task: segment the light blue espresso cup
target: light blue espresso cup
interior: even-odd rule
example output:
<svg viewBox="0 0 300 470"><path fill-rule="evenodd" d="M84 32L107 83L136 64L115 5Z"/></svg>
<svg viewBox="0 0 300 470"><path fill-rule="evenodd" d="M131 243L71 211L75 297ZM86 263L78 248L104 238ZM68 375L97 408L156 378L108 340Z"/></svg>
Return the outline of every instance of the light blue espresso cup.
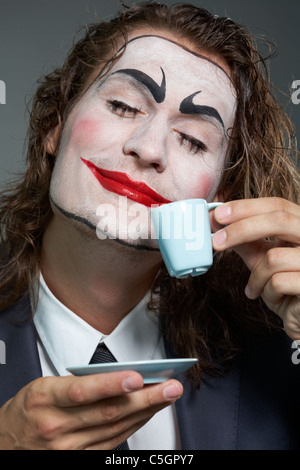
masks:
<svg viewBox="0 0 300 470"><path fill-rule="evenodd" d="M198 276L206 273L213 263L212 236L209 217L209 211L223 203L207 203L207 201L202 199L189 199L160 206L151 210L151 219L155 237L157 238L158 244L166 266L170 276L180 278L185 278L189 276Z"/></svg>

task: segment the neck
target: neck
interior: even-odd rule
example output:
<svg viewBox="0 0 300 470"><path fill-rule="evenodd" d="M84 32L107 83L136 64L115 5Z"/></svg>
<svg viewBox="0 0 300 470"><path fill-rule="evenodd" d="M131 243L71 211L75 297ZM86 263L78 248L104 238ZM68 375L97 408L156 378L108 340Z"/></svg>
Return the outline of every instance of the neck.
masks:
<svg viewBox="0 0 300 470"><path fill-rule="evenodd" d="M140 301L151 287L161 264L161 254L155 251L139 250L131 246L125 246L114 240L99 240L94 233L85 233L70 225L65 223L57 217L52 220L45 232L43 241L41 261L41 269L46 283L58 300L92 326L105 334L110 334L118 324Z"/></svg>

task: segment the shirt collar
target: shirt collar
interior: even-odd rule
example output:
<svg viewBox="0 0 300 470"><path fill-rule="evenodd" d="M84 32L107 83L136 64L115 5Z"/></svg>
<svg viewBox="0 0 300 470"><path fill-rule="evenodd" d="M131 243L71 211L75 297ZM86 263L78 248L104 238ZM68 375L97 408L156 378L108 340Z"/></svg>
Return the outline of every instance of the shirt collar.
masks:
<svg viewBox="0 0 300 470"><path fill-rule="evenodd" d="M101 341L105 343L118 362L122 362L155 359L160 353L158 349L161 337L157 316L148 310L147 305L149 298L149 292L137 305L119 324L111 334L107 336L92 327L60 302L48 288L41 274L37 309L34 318L34 323L40 340L48 356L59 375L68 375L66 368L88 364L97 346Z"/></svg>

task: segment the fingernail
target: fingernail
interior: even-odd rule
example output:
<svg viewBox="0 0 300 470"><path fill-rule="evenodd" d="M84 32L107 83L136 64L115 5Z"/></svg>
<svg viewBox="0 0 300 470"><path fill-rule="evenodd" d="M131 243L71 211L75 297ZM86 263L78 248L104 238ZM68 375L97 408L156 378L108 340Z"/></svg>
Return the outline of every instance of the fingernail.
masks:
<svg viewBox="0 0 300 470"><path fill-rule="evenodd" d="M217 207L215 211L215 214L219 222L220 221L226 221L231 214L232 211L230 206L224 205L220 205L222 206Z"/></svg>
<svg viewBox="0 0 300 470"><path fill-rule="evenodd" d="M173 385L169 385L163 390L163 394L166 399L172 399L179 398L181 395L181 391L178 385L176 384L171 384Z"/></svg>
<svg viewBox="0 0 300 470"><path fill-rule="evenodd" d="M124 379L122 383L123 389L128 392L131 392L139 389L143 386L142 385L140 377L132 377L132 376Z"/></svg>
<svg viewBox="0 0 300 470"><path fill-rule="evenodd" d="M253 294L248 284L245 288L245 292L244 290L246 296L251 300L255 300L255 296L253 296Z"/></svg>
<svg viewBox="0 0 300 470"><path fill-rule="evenodd" d="M251 294L249 286L247 285L245 288L245 294L249 299L251 295Z"/></svg>
<svg viewBox="0 0 300 470"><path fill-rule="evenodd" d="M226 230L222 229L214 234L213 239L213 244L216 246L222 246L226 242L227 236Z"/></svg>

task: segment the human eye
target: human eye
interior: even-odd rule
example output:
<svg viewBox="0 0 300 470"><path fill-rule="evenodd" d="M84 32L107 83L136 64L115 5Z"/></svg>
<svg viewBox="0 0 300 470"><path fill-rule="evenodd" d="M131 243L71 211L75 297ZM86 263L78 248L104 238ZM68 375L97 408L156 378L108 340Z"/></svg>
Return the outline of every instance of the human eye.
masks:
<svg viewBox="0 0 300 470"><path fill-rule="evenodd" d="M190 152L194 154L202 153L207 152L207 148L205 144L201 141L195 138L184 133L179 133L179 141L181 146L185 146L188 150Z"/></svg>
<svg viewBox="0 0 300 470"><path fill-rule="evenodd" d="M132 118L136 117L136 115L140 113L140 109L132 107L129 105L121 101L117 100L109 100L108 103L110 109L113 113L118 115L119 116L127 118Z"/></svg>

